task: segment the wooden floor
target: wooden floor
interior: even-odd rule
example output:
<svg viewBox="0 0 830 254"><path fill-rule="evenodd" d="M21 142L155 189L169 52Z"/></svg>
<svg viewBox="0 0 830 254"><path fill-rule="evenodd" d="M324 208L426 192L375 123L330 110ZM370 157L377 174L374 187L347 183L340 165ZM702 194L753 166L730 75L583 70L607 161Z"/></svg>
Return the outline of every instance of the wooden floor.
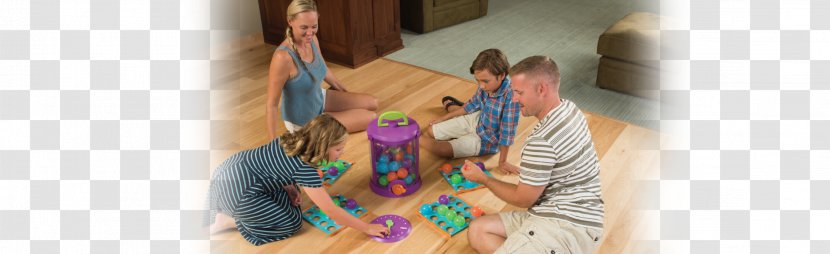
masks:
<svg viewBox="0 0 830 254"><path fill-rule="evenodd" d="M329 236L305 222L300 232L288 239L260 246L254 246L245 241L237 231L214 234L212 248L220 253L475 253L468 245L466 230L449 239L443 238L417 217L416 213L421 204L434 201L440 194L451 194L452 190L435 169L447 162L422 149L420 161L423 185L415 194L399 199L382 198L369 190L368 185L371 169L366 132L349 135L346 153L341 158L356 164L341 179L328 189L329 194L341 194L355 199L370 212L362 219L367 222L378 215L395 214L408 218L413 225L413 231L408 238L398 243L386 244L375 242L359 231L346 229L333 236ZM658 138L656 132L586 112L601 164L602 193L605 203L605 235L596 253L642 253L646 250L632 242L632 234L648 227L646 220L639 219L634 211L638 190L632 181L653 173L658 163L659 152L654 150ZM477 88L471 81L384 59L379 59L357 69L352 69L329 63L329 67L350 91L368 93L379 98L379 112L395 110L404 112L423 125L443 113L439 98L448 95L467 100ZM264 113L266 94L267 69L273 47L261 46L245 52L240 63L226 71L231 90L212 92L212 118L230 120L212 127L212 145L223 149L211 152L212 168L237 151L268 143ZM486 189L482 189L458 195L472 205L479 205L487 214L519 209L500 200ZM531 131L537 119L522 117L517 131L516 144L511 151L508 161L517 165L520 158L519 146ZM498 156L479 157L490 168L497 165ZM517 176L507 176L494 171L495 177L513 183L519 181ZM303 210L311 205L308 198L304 197ZM460 160L453 160L448 162L455 164Z"/></svg>

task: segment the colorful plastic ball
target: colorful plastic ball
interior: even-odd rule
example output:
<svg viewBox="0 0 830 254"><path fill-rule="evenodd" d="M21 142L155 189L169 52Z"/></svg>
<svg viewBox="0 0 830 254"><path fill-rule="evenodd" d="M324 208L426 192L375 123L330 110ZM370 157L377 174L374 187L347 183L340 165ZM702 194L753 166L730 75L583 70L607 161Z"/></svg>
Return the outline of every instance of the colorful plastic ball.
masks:
<svg viewBox="0 0 830 254"><path fill-rule="evenodd" d="M449 164L444 164L440 169L444 174L448 174L452 172L452 166Z"/></svg>
<svg viewBox="0 0 830 254"><path fill-rule="evenodd" d="M318 174L322 179L324 174L322 170L318 169L317 170Z"/></svg>
<svg viewBox="0 0 830 254"><path fill-rule="evenodd" d="M387 174L386 178L389 182L394 181L398 179L397 173L393 171L391 171Z"/></svg>
<svg viewBox="0 0 830 254"><path fill-rule="evenodd" d="M403 161L404 157L404 156L403 152L400 152L400 151L395 154L395 160L398 161Z"/></svg>
<svg viewBox="0 0 830 254"><path fill-rule="evenodd" d="M407 191L403 185L399 184L394 184L396 185L393 185L391 189L392 189L393 194L399 196L407 192Z"/></svg>
<svg viewBox="0 0 830 254"><path fill-rule="evenodd" d="M471 212L472 216L476 217L480 217L481 216L484 214L483 210L479 207L478 206L474 206L471 210Z"/></svg>
<svg viewBox="0 0 830 254"><path fill-rule="evenodd" d="M404 159L408 159L412 161L416 160L415 159L414 155L410 153L411 154L406 154L404 157Z"/></svg>
<svg viewBox="0 0 830 254"><path fill-rule="evenodd" d="M431 205L427 204L423 204L420 209L420 212L424 215L428 216L432 214L433 214L433 210Z"/></svg>
<svg viewBox="0 0 830 254"><path fill-rule="evenodd" d="M387 186L389 184L389 180L388 182L386 175L383 175L379 177L378 182L381 186Z"/></svg>
<svg viewBox="0 0 830 254"><path fill-rule="evenodd" d="M441 216L445 216L448 211L449 211L447 206L445 205L439 205L436 210L437 214Z"/></svg>
<svg viewBox="0 0 830 254"><path fill-rule="evenodd" d="M335 162L333 166L337 168L339 171L343 171L346 167L345 163L343 161L339 160Z"/></svg>
<svg viewBox="0 0 830 254"><path fill-rule="evenodd" d="M339 198L333 197L333 199L332 199L335 205L339 207L341 202Z"/></svg>
<svg viewBox="0 0 830 254"><path fill-rule="evenodd" d="M390 160L389 156L384 154L382 154L378 160L380 162L389 162Z"/></svg>
<svg viewBox="0 0 830 254"><path fill-rule="evenodd" d="M346 203L346 208L351 209L355 209L357 206L357 202L353 199L348 199Z"/></svg>
<svg viewBox="0 0 830 254"><path fill-rule="evenodd" d="M398 179L403 179L407 177L408 176L408 172L407 168L400 168L397 172Z"/></svg>
<svg viewBox="0 0 830 254"><path fill-rule="evenodd" d="M464 180L464 178L459 174L455 174L451 176L451 180L453 184L459 184L463 182Z"/></svg>
<svg viewBox="0 0 830 254"><path fill-rule="evenodd" d="M445 215L446 219L450 221L452 221L457 217L457 213L456 212L452 210L448 210Z"/></svg>
<svg viewBox="0 0 830 254"><path fill-rule="evenodd" d="M405 151L407 151L405 152L409 154L413 153L413 148L412 144L407 144L406 147Z"/></svg>
<svg viewBox="0 0 830 254"><path fill-rule="evenodd" d="M443 205L445 205L449 203L449 198L445 195L440 195L438 199L438 202Z"/></svg>
<svg viewBox="0 0 830 254"><path fill-rule="evenodd" d="M393 162L389 162L389 171L396 171L400 168L401 164L400 162L396 161L391 161Z"/></svg>
<svg viewBox="0 0 830 254"><path fill-rule="evenodd" d="M385 174L389 172L389 164L385 162L378 162L376 166L378 174Z"/></svg>
<svg viewBox="0 0 830 254"><path fill-rule="evenodd" d="M402 167L405 168L412 168L412 160L408 158L405 158L402 162Z"/></svg>
<svg viewBox="0 0 830 254"><path fill-rule="evenodd" d="M336 176L339 172L337 168L335 167L329 167L327 171L330 176Z"/></svg>
<svg viewBox="0 0 830 254"><path fill-rule="evenodd" d="M457 227L461 227L465 225L466 223L466 218L463 216L457 216L453 221L453 222Z"/></svg>
<svg viewBox="0 0 830 254"><path fill-rule="evenodd" d="M408 175L404 180L407 185L412 184L412 183L414 180L413 175Z"/></svg>

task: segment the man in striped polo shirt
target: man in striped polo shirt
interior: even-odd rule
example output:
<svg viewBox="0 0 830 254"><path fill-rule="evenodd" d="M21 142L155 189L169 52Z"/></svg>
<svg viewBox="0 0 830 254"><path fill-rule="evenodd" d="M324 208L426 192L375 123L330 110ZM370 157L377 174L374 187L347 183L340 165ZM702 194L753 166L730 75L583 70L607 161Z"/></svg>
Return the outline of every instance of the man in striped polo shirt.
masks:
<svg viewBox="0 0 830 254"><path fill-rule="evenodd" d="M512 205L529 209L525 211L515 211L483 216L472 221L468 235L469 242L474 249L481 253L593 253L602 234L604 211L599 178L599 163L585 117L573 102L559 98L560 75L556 62L544 56L531 56L512 66L509 72L513 83L514 101L518 101L523 117L534 116L539 120L528 137L522 149L519 184L512 184L488 177L477 167L467 160L463 174L467 179L485 185L499 198Z"/></svg>

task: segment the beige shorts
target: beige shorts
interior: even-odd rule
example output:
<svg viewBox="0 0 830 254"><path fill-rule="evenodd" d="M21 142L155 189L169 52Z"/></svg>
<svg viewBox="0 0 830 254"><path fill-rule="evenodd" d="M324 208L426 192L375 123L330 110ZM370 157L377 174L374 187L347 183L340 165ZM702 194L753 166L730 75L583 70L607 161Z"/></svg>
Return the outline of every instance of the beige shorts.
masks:
<svg viewBox="0 0 830 254"><path fill-rule="evenodd" d="M476 133L476 127L479 119L480 111L476 111L476 112L453 118L439 123L432 126L432 130L436 140L449 140L453 150L453 157L456 158L475 156L479 155L481 144L481 139Z"/></svg>
<svg viewBox="0 0 830 254"><path fill-rule="evenodd" d="M289 133L294 133L294 132L299 130L303 127L302 125L298 125L291 122L287 121L284 120L284 124L286 128ZM322 89L323 98L323 108L325 108L326 91L328 91L326 89Z"/></svg>
<svg viewBox="0 0 830 254"><path fill-rule="evenodd" d="M602 235L602 230L577 225L563 220L533 216L525 211L515 211L509 212L498 213L504 225L507 238L503 245L496 250L495 253L554 253L558 254L571 253L579 254L584 253L593 253L597 246Z"/></svg>

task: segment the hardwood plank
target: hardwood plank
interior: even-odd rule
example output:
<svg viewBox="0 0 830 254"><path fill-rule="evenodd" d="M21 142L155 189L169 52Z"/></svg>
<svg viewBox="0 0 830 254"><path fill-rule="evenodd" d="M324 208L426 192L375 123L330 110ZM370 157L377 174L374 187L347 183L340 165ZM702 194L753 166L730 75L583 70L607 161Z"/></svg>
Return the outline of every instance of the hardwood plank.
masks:
<svg viewBox="0 0 830 254"><path fill-rule="evenodd" d="M440 194L452 194L452 190L436 170L443 163L458 163L462 160L450 160L439 158L424 150L420 150L420 171L423 184L420 190L408 197L393 199L380 197L369 190L367 182L371 175L371 157L366 132L350 134L343 159L355 163L334 185L327 188L330 194L341 194L355 199L371 212L362 218L365 222L384 214L395 214L406 217L413 225L412 234L403 241L391 244L378 243L354 229L346 229L331 237L307 223L296 235L288 239L260 246L254 246L245 241L237 231L230 231L213 235L215 252L220 253L397 253L475 253L469 246L466 230L449 239L442 237L419 218L416 212L421 204L434 201ZM634 229L645 222L632 214L638 191L632 180L653 172L660 153L641 148L654 143L651 139L656 135L653 131L624 123L585 111L600 161L603 196L606 203L605 236L597 253L618 253L637 249L630 244ZM371 94L379 98L379 112L394 110L402 111L417 121L422 128L445 112L439 100L447 94L466 101L475 92L476 86L471 80L448 75L385 59L378 59L359 68L353 69L329 63L331 70L351 91ZM234 77L221 87L232 87L236 89L211 92L211 119L223 120L221 124L213 124L211 139L219 149L211 151L211 171L234 152L255 147L269 142L265 122L265 105L267 87L268 65L274 47L262 46L240 53L239 65L222 72L222 77ZM486 189L482 189L457 195L472 205L478 205L488 214L522 209L505 203ZM511 149L508 161L518 165L521 145L536 123L534 118L521 117L518 127L515 146ZM497 165L498 156L489 155L474 159L482 161L491 169ZM495 170L494 177L513 183L519 182L517 175L505 175ZM301 207L306 208L312 204L305 195Z"/></svg>

